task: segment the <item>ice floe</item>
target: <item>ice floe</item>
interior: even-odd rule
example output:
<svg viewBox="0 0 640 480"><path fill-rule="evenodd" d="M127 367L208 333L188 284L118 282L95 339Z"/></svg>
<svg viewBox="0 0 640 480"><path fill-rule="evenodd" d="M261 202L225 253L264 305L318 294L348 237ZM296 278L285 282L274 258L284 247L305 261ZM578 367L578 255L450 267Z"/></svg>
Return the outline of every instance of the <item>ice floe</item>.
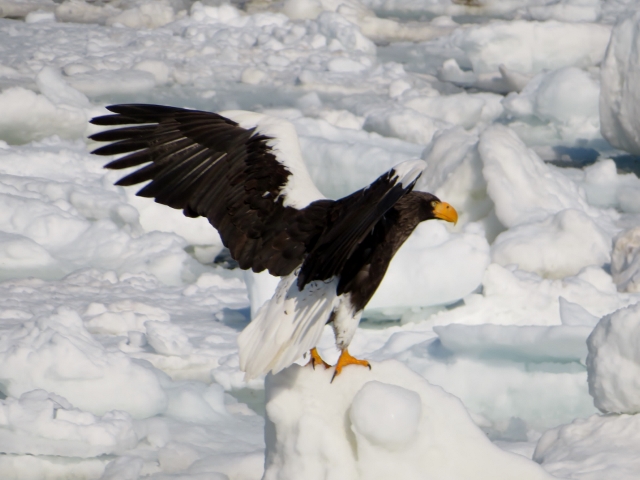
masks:
<svg viewBox="0 0 640 480"><path fill-rule="evenodd" d="M464 478L468 467L496 478L558 477L589 480L636 479L638 468L635 334L638 330L640 173L634 50L638 41L638 8L633 1L441 0L313 0L278 2L166 1L0 0L0 315L0 477L10 479L261 479L265 464L265 414L267 478L299 478L302 472L347 472L348 478L405 477ZM113 184L120 174L104 170L86 137L99 129L87 123L110 103L157 103L215 111L247 109L289 120L297 131L309 172L322 194L335 199L363 187L394 164L421 157L428 165L417 186L454 205L461 217L455 229L432 221L420 227L397 254L352 343L353 353L373 361L373 371L349 367L331 385L330 372L295 366L275 377L244 382L235 338L275 287L278 279L239 271L206 219L191 219ZM321 354L332 362L337 355L329 327L318 344ZM542 468L503 449L534 459ZM441 457L428 456L439 445Z"/></svg>

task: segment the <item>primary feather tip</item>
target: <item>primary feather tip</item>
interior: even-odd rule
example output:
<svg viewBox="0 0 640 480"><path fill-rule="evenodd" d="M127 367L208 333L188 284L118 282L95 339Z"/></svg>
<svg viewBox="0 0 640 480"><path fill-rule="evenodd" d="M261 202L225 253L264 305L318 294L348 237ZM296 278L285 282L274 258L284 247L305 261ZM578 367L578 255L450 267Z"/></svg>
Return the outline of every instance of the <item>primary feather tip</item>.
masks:
<svg viewBox="0 0 640 480"><path fill-rule="evenodd" d="M403 188L406 188L416 181L420 176L426 167L426 163L422 160L417 159L403 162L393 167L394 172L398 182L401 183Z"/></svg>

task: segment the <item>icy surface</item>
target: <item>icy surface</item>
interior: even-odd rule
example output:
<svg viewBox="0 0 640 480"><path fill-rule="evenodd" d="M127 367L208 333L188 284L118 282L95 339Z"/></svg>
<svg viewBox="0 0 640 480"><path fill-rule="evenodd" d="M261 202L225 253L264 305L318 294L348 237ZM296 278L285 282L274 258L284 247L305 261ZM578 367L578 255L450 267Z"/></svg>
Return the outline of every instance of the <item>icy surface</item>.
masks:
<svg viewBox="0 0 640 480"><path fill-rule="evenodd" d="M471 62L474 73L487 73L497 71L500 65L504 65L508 68L523 73L537 73L545 69L550 70L566 66L587 67L599 63L603 57L610 37L610 27L603 25L585 23L567 24L551 20L546 22L526 22L520 21L491 23L454 32L451 39L452 43L466 53Z"/></svg>
<svg viewBox="0 0 640 480"><path fill-rule="evenodd" d="M640 303L616 311L608 316L603 317L590 335L588 341L589 354L587 360L589 387L589 392L593 396L595 406L604 412L636 414L640 412L640 402L638 398L640 367L640 357L637 346L640 341Z"/></svg>
<svg viewBox="0 0 640 480"><path fill-rule="evenodd" d="M612 262L611 266L613 278L617 285L620 291L640 293L640 227L635 227L618 235L615 239L614 247L612 255Z"/></svg>
<svg viewBox="0 0 640 480"><path fill-rule="evenodd" d="M108 454L118 453L134 447L138 441L131 417L124 412L112 411L100 417L75 409L63 397L40 390L32 390L21 395L19 399L9 398L1 402L2 429L0 431L0 447L4 453L15 454L70 456L88 458Z"/></svg>
<svg viewBox="0 0 640 480"><path fill-rule="evenodd" d="M235 341L259 305L272 294L278 279L239 271L209 224L135 195L136 189L112 186L122 172L105 171L87 136L99 130L87 120L106 113L105 105L128 102L157 103L215 111L246 109L292 122L311 178L325 197L338 198L365 186L394 165L421 158L428 164L416 187L454 205L460 216L456 227L433 220L420 226L396 255L351 344L351 352L380 366L392 358L417 373L409 386L381 378L362 391L354 385L349 398L330 395L339 383L309 382L310 390L326 388L327 402L345 409L318 427L353 425L350 445L338 453L353 461L351 444L375 471L368 478L386 471L383 459L402 466L398 452L422 437L421 421L461 422L468 417L459 403L451 416L446 403L425 406L420 377L458 397L484 435L471 432L472 451L494 450L485 437L501 448L530 458L542 436L535 458L550 472L563 478L637 480L636 415L597 414L597 410L636 412L637 360L633 346L638 306L640 184L637 154L637 2L590 0L314 0L275 2L164 0L83 1L0 0L0 454L1 479L87 479L190 478L258 480L264 470L264 378L244 382ZM338 358L330 328L325 327L318 348L328 363ZM276 453L291 464L318 452ZM429 439L445 442L450 431ZM450 453L451 465L466 461ZM490 468L508 468L501 459Z"/></svg>
<svg viewBox="0 0 640 480"><path fill-rule="evenodd" d="M393 450L400 449L416 439L419 424L422 413L421 397L414 391L377 381L371 381L366 383L353 399L349 415L355 432L365 438L369 443Z"/></svg>
<svg viewBox="0 0 640 480"><path fill-rule="evenodd" d="M398 362L373 363L371 371L357 366L348 367L331 383L332 370L293 366L277 375L268 377L266 387L267 431L266 435L267 453L265 479L324 478L385 479L397 474L406 479L432 478L437 479L455 478L462 479L492 478L549 479L553 478L536 464L520 456L503 451L493 445L473 422L458 399L426 381Z"/></svg>
<svg viewBox="0 0 640 480"><path fill-rule="evenodd" d="M492 261L502 265L516 264L524 270L536 273L543 277L562 278L577 274L582 268L593 265L602 266L610 262L611 237L604 231L587 215L577 209L565 209L542 221L515 227L499 235L492 246ZM568 248L573 252L571 256L566 255Z"/></svg>
<svg viewBox="0 0 640 480"><path fill-rule="evenodd" d="M483 174L487 182L487 192L496 206L496 216L505 227L512 227L541 220L568 208L572 208L588 212L591 210L575 183L560 175L549 174L550 167L546 164L520 140L513 130L500 126L492 126L483 132L478 148L483 164Z"/></svg>
<svg viewBox="0 0 640 480"><path fill-rule="evenodd" d="M592 329L591 325L524 326L470 325L450 324L452 325L433 327L441 343L445 348L459 354L478 356L483 358L510 359L517 357L527 358L531 361L543 362L548 361L585 361L587 354L585 339L590 333Z"/></svg>
<svg viewBox="0 0 640 480"><path fill-rule="evenodd" d="M640 417L636 415L626 415L595 415L585 419L579 419L569 424L546 432L540 440L534 454L534 460L542 464L544 468L557 477L581 480L595 480L613 478L630 480L636 477L640 464L636 450Z"/></svg>
<svg viewBox="0 0 640 480"><path fill-rule="evenodd" d="M563 143L576 146L583 146L590 143L595 144L600 138L599 98L600 90L596 77L592 74L576 67L564 67L542 72L531 78L518 90L509 94L503 101L505 112L511 119L511 126L522 135L526 141L537 142L546 137L549 144L553 144L559 140Z"/></svg>
<svg viewBox="0 0 640 480"><path fill-rule="evenodd" d="M640 94L638 83L638 76L639 59L635 53L640 45L640 12L626 18L621 18L619 23L614 28L606 55L603 62L601 73L602 88L600 96L600 107L602 123L602 134L614 147L622 149L634 154L640 154L640 139L638 119L638 98Z"/></svg>
<svg viewBox="0 0 640 480"><path fill-rule="evenodd" d="M36 388L54 391L63 396L80 408L100 415L112 409L124 410L139 418L149 417L161 412L166 408L166 396L160 385L160 380L154 372L137 364L122 352L108 352L100 343L90 336L77 312L62 307L52 315L38 316L9 331L4 331L0 339L1 362L0 377L7 394L17 397ZM129 395L122 395L121 391L127 391Z"/></svg>

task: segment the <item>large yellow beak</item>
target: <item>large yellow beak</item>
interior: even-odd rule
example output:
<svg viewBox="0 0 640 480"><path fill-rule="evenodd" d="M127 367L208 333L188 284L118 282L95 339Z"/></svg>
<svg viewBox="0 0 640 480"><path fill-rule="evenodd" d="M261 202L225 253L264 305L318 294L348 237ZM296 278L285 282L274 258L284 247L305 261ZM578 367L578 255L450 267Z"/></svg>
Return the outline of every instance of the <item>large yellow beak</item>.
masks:
<svg viewBox="0 0 640 480"><path fill-rule="evenodd" d="M433 210L435 218L441 219L456 224L458 219L458 215L456 210L449 204L445 202L440 202L435 206Z"/></svg>

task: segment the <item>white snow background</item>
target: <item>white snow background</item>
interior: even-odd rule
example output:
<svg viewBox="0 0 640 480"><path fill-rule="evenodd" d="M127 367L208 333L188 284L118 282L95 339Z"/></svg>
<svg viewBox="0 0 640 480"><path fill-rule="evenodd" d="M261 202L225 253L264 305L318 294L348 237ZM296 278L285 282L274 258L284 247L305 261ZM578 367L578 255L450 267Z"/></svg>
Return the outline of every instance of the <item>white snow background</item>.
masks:
<svg viewBox="0 0 640 480"><path fill-rule="evenodd" d="M238 480L278 479L533 479L628 480L640 478L640 402L640 178L640 5L634 0L305 0L239 2L174 0L0 0L0 454L1 479ZM234 269L215 231L202 219L190 219L112 184L123 174L102 169L108 159L92 156L90 117L106 114L105 104L156 103L214 111L245 108L289 119L295 125L314 182L333 199L362 187L398 162L421 156L429 165L417 185L454 205L461 217L456 227L430 221L420 226L396 256L353 341L351 353L372 360L373 371L349 367L331 384L329 372L294 366L278 375L244 384L238 365L236 337L274 287L274 280ZM318 349L331 362L338 356L328 329Z"/></svg>

